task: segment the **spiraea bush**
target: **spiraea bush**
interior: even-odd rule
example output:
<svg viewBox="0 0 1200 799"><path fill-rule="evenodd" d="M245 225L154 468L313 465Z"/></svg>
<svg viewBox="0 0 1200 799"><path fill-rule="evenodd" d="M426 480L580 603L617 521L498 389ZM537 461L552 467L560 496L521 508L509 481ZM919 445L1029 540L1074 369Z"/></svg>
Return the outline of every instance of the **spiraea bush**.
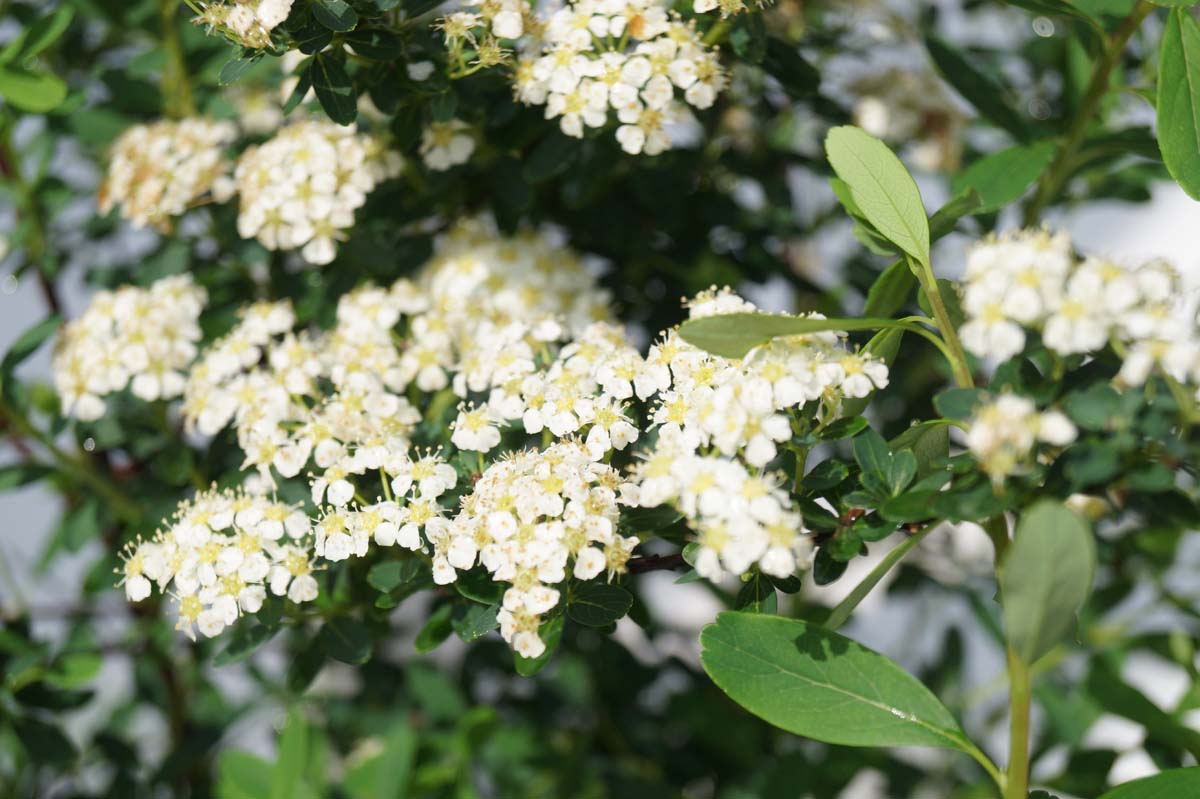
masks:
<svg viewBox="0 0 1200 799"><path fill-rule="evenodd" d="M0 253L11 282L42 297L45 319L13 338L0 364L1 488L28 488L10 505L59 503L61 520L48 531L9 527L0 543L0 797L251 799L473 797L1172 799L1200 796L1200 580L1193 557L1200 523L1200 334L1189 276L1148 241L1132 262L1075 243L1063 212L1092 202L1145 203L1166 185L1200 199L1200 27L1188 0L1054 0L956 3L529 0L12 0L0 3ZM919 657L852 639L882 640L858 606L870 595L877 608L963 607L958 623L911 617L903 635L933 641ZM1148 691L1146 668L1175 688ZM1104 737L1116 718L1135 736Z"/></svg>

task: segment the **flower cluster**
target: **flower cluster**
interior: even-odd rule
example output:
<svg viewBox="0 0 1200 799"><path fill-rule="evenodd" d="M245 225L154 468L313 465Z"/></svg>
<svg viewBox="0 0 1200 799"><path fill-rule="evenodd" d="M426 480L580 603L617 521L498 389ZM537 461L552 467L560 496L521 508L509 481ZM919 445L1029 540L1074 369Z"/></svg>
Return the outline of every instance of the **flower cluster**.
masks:
<svg viewBox="0 0 1200 799"><path fill-rule="evenodd" d="M779 486L778 478L760 471L778 456L777 445L793 436L788 409L814 402L821 417L834 418L845 398L863 397L889 383L887 366L867 354L849 351L838 344L839 334L830 332L777 339L752 351L739 362L704 353L671 332L651 348L641 371L634 378L635 390L642 398L654 397L653 421L658 428L657 447L637 466L637 502L645 508L668 503L677 506L699 535L701 547L695 566L702 575L714 579L726 572L741 574L755 564L766 573L784 577L807 563L812 544L803 535L801 518ZM753 310L753 306L725 289L706 292L690 302L691 318Z"/></svg>
<svg viewBox="0 0 1200 799"><path fill-rule="evenodd" d="M336 255L336 243L354 223L354 214L379 183L399 174L402 164L398 154L388 151L379 139L327 121L306 121L287 126L264 144L248 148L238 160L235 176L240 202L238 229L242 238L256 238L269 249L300 249L303 258L313 264L328 264Z"/></svg>
<svg viewBox="0 0 1200 799"><path fill-rule="evenodd" d="M481 14L460 13L448 18L443 26L451 50L461 46L459 39L468 38L480 52L498 47L494 39L517 39L520 53L516 60L514 81L517 98L525 104L544 106L546 119L556 119L567 136L582 137L586 128L603 128L614 114L619 123L615 136L627 153L654 155L672 147L668 127L687 118L687 104L698 109L708 109L727 82L716 51L703 43L693 27L672 17L666 5L652 0L575 0L558 7L542 19L532 19L528 9L519 9L517 4L480 4ZM475 27L486 24L491 26L485 34L476 34Z"/></svg>
<svg viewBox="0 0 1200 799"><path fill-rule="evenodd" d="M498 618L502 634L520 654L533 658L545 650L539 625L560 602L563 582L621 574L638 539L617 533L620 505L676 505L698 535L697 570L710 579L757 568L781 578L806 565L812 550L799 514L768 467L792 432L791 409L811 403L814 417L834 419L846 397L861 397L888 383L885 364L843 347L836 332L776 340L735 361L707 354L668 330L644 357L609 319L609 302L584 262L548 232L501 237L488 219L462 222L436 242L435 255L413 280L401 279L389 287L364 286L340 298L336 325L328 331L294 331L295 316L287 303L260 302L244 310L240 322L199 356L187 379L182 417L191 429L210 436L233 422L246 469L256 469L265 487L306 474L311 488L313 553L331 562L366 555L373 543L424 553L439 584L454 582L462 571L480 567L505 588ZM690 301L694 317L754 309L729 289L713 289Z"/></svg>
<svg viewBox="0 0 1200 799"><path fill-rule="evenodd" d="M1064 447L1074 441L1077 435L1077 429L1063 413L1052 410L1039 412L1031 399L1006 392L977 408L968 424L966 436L967 447L994 483L1000 484L1010 475L1018 473L1028 466L1036 445L1042 443L1056 447Z"/></svg>
<svg viewBox="0 0 1200 799"><path fill-rule="evenodd" d="M171 218L181 215L194 205L208 198L222 203L232 195L233 184L229 174L233 166L224 151L236 138L236 128L231 122L193 118L177 121L161 120L153 123L133 126L122 132L112 147L108 172L99 190L98 203L101 212L106 213L119 205L121 215L138 227L153 226L165 232L170 230Z"/></svg>
<svg viewBox="0 0 1200 799"><path fill-rule="evenodd" d="M553 586L565 582L569 574L578 580L590 580L606 572L610 577L623 572L638 539L617 534L618 500L624 481L615 469L594 459L594 452L575 442L563 442L540 451L528 450L493 463L484 471L456 517L429 535L434 550L433 577L439 585L455 581L458 570L469 570L479 561L495 580L508 583L498 616L502 636L520 655L532 658L542 654L546 646L537 633L541 617L559 604L560 591Z"/></svg>
<svg viewBox="0 0 1200 799"><path fill-rule="evenodd" d="M246 48L259 49L268 47L271 42L271 31L286 20L291 11L294 0L229 0L225 2L200 2L200 13L194 22L207 26L210 31L217 30Z"/></svg>
<svg viewBox="0 0 1200 799"><path fill-rule="evenodd" d="M1044 345L1061 356L1099 352L1111 343L1125 356L1119 379L1129 385L1141 385L1156 367L1180 382L1200 383L1200 332L1179 306L1180 279L1173 267L1161 261L1151 261L1134 269L1097 257L1075 258L1067 235L1036 231L1016 232L976 244L969 255L964 282L964 308L969 318L960 331L965 347L977 356L1005 360L1024 349L1027 329L1039 330Z"/></svg>
<svg viewBox="0 0 1200 799"><path fill-rule="evenodd" d="M180 505L170 525L147 541L139 541L124 552L123 581L128 599L136 602L148 597L155 583L164 594L169 588L178 605L177 628L194 638L193 624L204 636L214 636L236 621L240 614L258 612L268 591L298 604L315 598L318 590L309 553L310 522L306 514L295 507L248 493L211 489Z"/></svg>
<svg viewBox="0 0 1200 799"><path fill-rule="evenodd" d="M107 408L103 397L130 386L135 396L147 401L177 397L184 389L185 371L194 359L201 334L198 319L206 300L206 290L193 284L189 275L166 277L145 288L130 286L96 293L85 313L62 328L52 362L52 372L64 415L90 422L101 417Z"/></svg>

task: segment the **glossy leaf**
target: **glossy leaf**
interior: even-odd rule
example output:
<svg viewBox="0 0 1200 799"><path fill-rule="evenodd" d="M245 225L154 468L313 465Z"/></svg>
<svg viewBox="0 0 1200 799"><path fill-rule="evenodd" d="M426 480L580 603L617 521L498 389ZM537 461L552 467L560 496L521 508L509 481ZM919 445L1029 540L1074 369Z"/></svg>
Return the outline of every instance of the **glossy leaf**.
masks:
<svg viewBox="0 0 1200 799"><path fill-rule="evenodd" d="M750 712L791 733L830 743L852 746L929 746L964 750L970 746L952 714L922 683L888 659L839 634L805 622L776 616L725 612L701 633L703 668L720 688Z"/></svg>
<svg viewBox="0 0 1200 799"><path fill-rule="evenodd" d="M629 592L618 586L605 583L585 583L572 593L566 610L571 619L586 626L603 627L623 617L632 605L633 597Z"/></svg>
<svg viewBox="0 0 1200 799"><path fill-rule="evenodd" d="M1184 9L1176 9L1170 15L1162 36L1159 60L1157 115L1159 145L1168 171L1185 191L1194 198L1200 199L1200 25Z"/></svg>

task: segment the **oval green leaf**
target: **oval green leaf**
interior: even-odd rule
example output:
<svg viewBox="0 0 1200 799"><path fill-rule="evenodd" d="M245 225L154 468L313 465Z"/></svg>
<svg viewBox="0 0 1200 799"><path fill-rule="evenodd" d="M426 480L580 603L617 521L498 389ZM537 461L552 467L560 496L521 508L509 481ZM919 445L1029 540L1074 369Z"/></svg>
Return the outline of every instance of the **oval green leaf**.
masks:
<svg viewBox="0 0 1200 799"><path fill-rule="evenodd" d="M595 627L603 627L620 619L628 612L633 602L633 597L629 592L618 586L605 583L586 583L573 593L567 608L567 612L571 619L586 626Z"/></svg>
<svg viewBox="0 0 1200 799"><path fill-rule="evenodd" d="M847 184L855 204L867 220L885 237L921 263L929 263L930 235L928 217L917 185L899 159L883 142L852 126L841 126L830 129L825 142L826 152L831 165L839 177Z"/></svg>
<svg viewBox="0 0 1200 799"><path fill-rule="evenodd" d="M1200 200L1200 26L1184 9L1178 8L1170 14L1161 41L1158 81L1157 124L1159 145L1165 165L1172 176L1190 196Z"/></svg>
<svg viewBox="0 0 1200 799"><path fill-rule="evenodd" d="M795 734L833 744L853 746L921 746L956 749L969 752L973 749L952 714L924 685L887 658L829 630L797 620L767 615L724 612L701 633L703 667L716 684L736 702L770 723Z"/></svg>
<svg viewBox="0 0 1200 799"><path fill-rule="evenodd" d="M1057 501L1041 500L1023 513L1004 559L1000 582L1006 636L1010 647L1025 663L1032 664L1060 641L1073 627L1077 613L1091 591L1096 561L1095 543L1090 528L1083 519Z"/></svg>
<svg viewBox="0 0 1200 799"><path fill-rule="evenodd" d="M1056 149L1053 142L1043 141L1031 144L1011 147L988 155L974 162L953 180L952 189L955 193L974 188L981 200L980 212L994 211L1019 198L1039 177L1053 159Z"/></svg>

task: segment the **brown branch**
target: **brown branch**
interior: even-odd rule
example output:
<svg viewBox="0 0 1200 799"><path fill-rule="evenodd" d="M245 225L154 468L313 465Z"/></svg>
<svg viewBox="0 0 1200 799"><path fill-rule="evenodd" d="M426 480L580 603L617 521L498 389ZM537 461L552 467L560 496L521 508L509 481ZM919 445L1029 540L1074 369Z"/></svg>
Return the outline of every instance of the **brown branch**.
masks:
<svg viewBox="0 0 1200 799"><path fill-rule="evenodd" d="M665 555L650 555L631 558L627 563L628 572L635 574L663 570L677 570L689 568L681 553Z"/></svg>

